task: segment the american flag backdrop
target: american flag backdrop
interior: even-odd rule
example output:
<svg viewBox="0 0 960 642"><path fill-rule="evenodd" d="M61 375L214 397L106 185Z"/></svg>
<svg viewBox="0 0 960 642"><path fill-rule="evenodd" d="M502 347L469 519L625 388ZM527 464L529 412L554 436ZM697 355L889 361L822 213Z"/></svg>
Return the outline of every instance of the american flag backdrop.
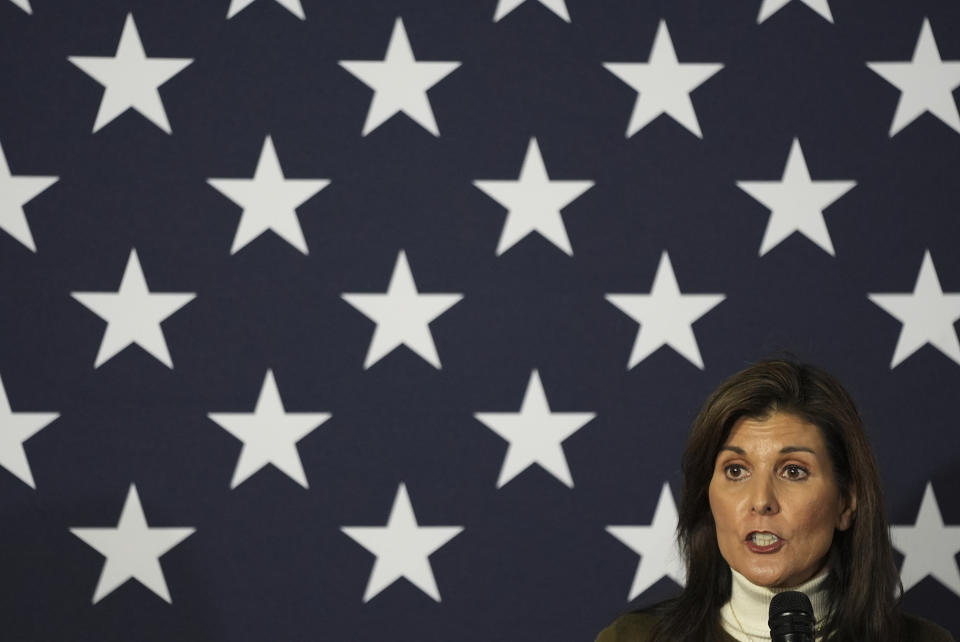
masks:
<svg viewBox="0 0 960 642"><path fill-rule="evenodd" d="M632 601L649 604L677 593L685 578L673 547L681 452L691 418L710 389L752 360L787 351L836 373L858 400L880 465L908 611L933 619L960 636L960 341L960 3L952 0L0 0L0 639L21 641L588 641Z"/></svg>

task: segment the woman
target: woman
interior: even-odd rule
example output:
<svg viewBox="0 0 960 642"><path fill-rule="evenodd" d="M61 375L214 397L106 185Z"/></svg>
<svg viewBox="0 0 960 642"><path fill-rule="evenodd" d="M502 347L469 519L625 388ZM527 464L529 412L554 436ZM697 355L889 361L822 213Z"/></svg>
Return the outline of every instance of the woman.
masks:
<svg viewBox="0 0 960 642"><path fill-rule="evenodd" d="M709 397L694 422L683 457L684 486L679 506L678 541L688 569L686 586L680 597L644 611L626 614L600 633L597 642L769 640L768 607L775 592L798 589L808 595L815 611L817 640L890 642L903 640L952 641L952 636L938 625L902 613L899 607L900 584L884 512L879 476L855 403L835 378L816 367L773 359L756 364L730 377Z"/></svg>

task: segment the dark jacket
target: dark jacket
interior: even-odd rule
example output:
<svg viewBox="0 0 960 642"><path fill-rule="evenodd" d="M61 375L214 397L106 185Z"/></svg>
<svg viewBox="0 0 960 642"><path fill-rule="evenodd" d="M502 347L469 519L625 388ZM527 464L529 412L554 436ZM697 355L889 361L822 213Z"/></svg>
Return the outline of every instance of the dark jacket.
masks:
<svg viewBox="0 0 960 642"><path fill-rule="evenodd" d="M646 613L629 613L621 616L608 627L600 632L595 642L648 642L651 638L651 631L654 624L660 619L661 615ZM951 634L941 627L927 620L917 617L904 615L904 642L956 642ZM724 634L724 642L737 642L734 638Z"/></svg>

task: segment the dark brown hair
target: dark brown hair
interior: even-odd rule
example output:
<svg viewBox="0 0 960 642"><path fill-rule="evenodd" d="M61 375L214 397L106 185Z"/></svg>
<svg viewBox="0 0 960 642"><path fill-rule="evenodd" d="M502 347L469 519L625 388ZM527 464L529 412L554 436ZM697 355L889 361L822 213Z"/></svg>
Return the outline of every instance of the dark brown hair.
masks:
<svg viewBox="0 0 960 642"><path fill-rule="evenodd" d="M684 483L679 505L678 542L688 570L687 586L679 597L661 606L664 615L656 629L654 640L702 642L721 639L720 608L730 599L731 571L719 551L708 492L717 454L739 417L762 419L774 412L786 412L818 427L826 445L840 492L846 497L856 497L856 509L850 529L835 532L830 552L830 571L827 582L832 610L825 617L822 635L840 641L864 639L879 642L899 640L900 623L899 596L902 591L890 541L878 472L859 413L851 397L835 378L819 368L786 360L769 360L754 364L728 378L710 395L694 421L682 460Z"/></svg>

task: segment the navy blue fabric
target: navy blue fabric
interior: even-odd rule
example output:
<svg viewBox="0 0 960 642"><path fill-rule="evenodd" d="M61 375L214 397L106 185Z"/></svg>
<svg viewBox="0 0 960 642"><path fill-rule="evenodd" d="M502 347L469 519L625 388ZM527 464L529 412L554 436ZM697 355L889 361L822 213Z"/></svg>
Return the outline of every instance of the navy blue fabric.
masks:
<svg viewBox="0 0 960 642"><path fill-rule="evenodd" d="M13 411L59 412L60 417L24 444L37 489L0 469L0 625L6 640L442 640L448 641L589 640L625 607L639 557L604 530L608 524L649 524L664 481L679 491L679 459L689 422L712 387L752 360L787 351L836 373L859 402L881 467L891 523L913 525L926 484L932 481L945 523L960 524L959 365L929 344L891 369L901 324L868 299L867 293L912 291L925 250L931 252L944 292L960 292L960 135L929 113L890 137L899 91L866 66L867 61L909 61L924 17L930 19L943 59L960 60L960 10L951 0L832 2L833 25L797 0L757 25L758 2L567 0L570 24L533 0L494 23L495 0L303 0L305 22L270 0L258 0L228 21L226 0L32 0L33 15L0 0L0 141L13 175L56 175L58 182L25 206L37 252L0 232L0 373ZM273 369L287 411L332 413L332 418L298 444L309 489L269 466L233 490L228 486L242 445L207 417L207 412L251 412L267 369ZM400 249L406 252L420 291L463 293L463 299L430 325L443 368L439 370L405 347L363 369L374 324L340 298L344 292L384 292ZM421 525L461 525L465 530L429 558L443 600L437 603L404 579L362 603L374 557L339 530L346 525L384 525L400 482L405 482ZM330 185L297 210L309 255L270 233L229 254L241 210L205 182L212 177L251 177L266 135L272 136L286 177L328 177ZM171 605L134 580L92 605L104 558L68 531L73 527L115 526L130 483L136 484L150 526L192 526L197 531L161 558ZM159 89L173 132L169 135L133 110L91 133L104 88L66 60L68 56L113 56L126 15L132 11L148 56L193 58L194 62ZM196 298L162 324L174 368L169 369L135 345L93 368L105 324L69 293L114 290L135 247L152 291L195 292ZM535 367L554 411L596 412L596 417L564 443L573 489L536 465L496 489L507 443L473 417L475 412L516 412ZM476 180L515 180L531 137L536 137L552 179L592 180L596 184L563 211L572 257L536 233L496 256L506 210L471 184ZM361 137L372 91L337 62L382 59L396 18L402 17L417 59L463 63L428 93L441 136L437 138L402 113ZM799 138L813 178L857 181L825 214L836 257L796 233L762 257L758 251L770 212L735 185L740 180L779 180L792 139ZM703 370L666 345L631 369L626 368L638 324L605 300L605 293L649 293L660 255L667 250L684 293L724 293L726 299L694 324ZM722 62L724 68L692 93L702 140L665 114L629 138L624 134L637 94L601 63L646 61L659 22L666 19L680 62ZM960 597L930 576L906 593L905 607L960 634ZM640 597L650 603L678 592L666 577Z"/></svg>

